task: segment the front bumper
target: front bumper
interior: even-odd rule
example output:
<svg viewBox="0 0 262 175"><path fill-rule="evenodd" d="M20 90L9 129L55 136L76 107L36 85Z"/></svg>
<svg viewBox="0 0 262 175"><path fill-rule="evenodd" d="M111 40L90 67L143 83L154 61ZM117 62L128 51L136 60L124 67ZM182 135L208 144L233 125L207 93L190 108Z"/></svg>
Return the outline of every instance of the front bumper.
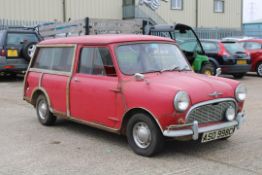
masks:
<svg viewBox="0 0 262 175"><path fill-rule="evenodd" d="M217 130L234 126L235 126L238 130L244 121L245 117L246 116L244 112L239 112L241 113L238 113L236 118L234 121L222 123L217 124L209 126L201 127L200 128L197 121L192 122L194 123L190 125L191 127L191 128L179 130L172 130L172 126L168 127L170 128L166 130L164 130L163 135L167 137L171 137L175 138L177 137L192 136L193 141L194 140L196 140L200 137L198 136L203 133Z"/></svg>

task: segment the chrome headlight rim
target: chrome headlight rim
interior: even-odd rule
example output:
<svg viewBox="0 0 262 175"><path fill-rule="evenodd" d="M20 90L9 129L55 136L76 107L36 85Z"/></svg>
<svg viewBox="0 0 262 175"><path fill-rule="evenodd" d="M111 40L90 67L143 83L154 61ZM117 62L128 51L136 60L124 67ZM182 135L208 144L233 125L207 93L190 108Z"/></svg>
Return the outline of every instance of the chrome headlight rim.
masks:
<svg viewBox="0 0 262 175"><path fill-rule="evenodd" d="M174 99L174 106L176 111L182 113L180 112L185 112L189 107L190 103L190 99L188 93L184 91L178 91ZM182 104L183 103L185 104Z"/></svg>
<svg viewBox="0 0 262 175"><path fill-rule="evenodd" d="M235 92L235 98L236 98L238 102L241 102L245 101L247 94L247 90L244 84L239 84L236 89Z"/></svg>

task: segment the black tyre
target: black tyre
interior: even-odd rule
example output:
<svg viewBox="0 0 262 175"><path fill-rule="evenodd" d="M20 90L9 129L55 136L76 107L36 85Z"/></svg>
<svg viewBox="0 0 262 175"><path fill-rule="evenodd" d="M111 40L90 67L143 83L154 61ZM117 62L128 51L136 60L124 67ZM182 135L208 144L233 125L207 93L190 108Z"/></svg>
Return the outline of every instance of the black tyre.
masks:
<svg viewBox="0 0 262 175"><path fill-rule="evenodd" d="M138 114L133 115L131 119L128 121L126 134L127 136L128 142L133 151L137 154L144 156L148 156L148 157L153 155L160 151L163 146L164 142L164 138L159 128L155 122L147 115L142 113L138 113Z"/></svg>
<svg viewBox="0 0 262 175"><path fill-rule="evenodd" d="M234 76L233 77L236 79L242 79L245 75L247 73L236 73L232 75Z"/></svg>
<svg viewBox="0 0 262 175"><path fill-rule="evenodd" d="M258 76L262 77L262 62L260 62L257 64L256 71Z"/></svg>
<svg viewBox="0 0 262 175"><path fill-rule="evenodd" d="M43 95L39 95L41 96L38 96L36 103L36 109L38 120L39 120L41 124L48 126L53 125L55 123L56 119L56 117L50 112L48 103L45 96Z"/></svg>
<svg viewBox="0 0 262 175"><path fill-rule="evenodd" d="M202 74L211 75L215 75L215 68L212 63L205 63L204 65L203 63L200 73Z"/></svg>
<svg viewBox="0 0 262 175"><path fill-rule="evenodd" d="M37 43L35 42L30 42L32 43L27 43L23 46L22 50L22 54L26 61L27 59L28 63L30 61L33 54L35 48L33 47L35 47Z"/></svg>

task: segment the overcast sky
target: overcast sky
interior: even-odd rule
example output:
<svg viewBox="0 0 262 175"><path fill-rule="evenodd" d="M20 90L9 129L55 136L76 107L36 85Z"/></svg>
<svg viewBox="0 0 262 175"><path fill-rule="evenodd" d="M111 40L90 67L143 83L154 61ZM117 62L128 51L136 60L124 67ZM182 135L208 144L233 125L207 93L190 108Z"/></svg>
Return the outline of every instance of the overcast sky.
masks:
<svg viewBox="0 0 262 175"><path fill-rule="evenodd" d="M244 22L256 20L261 19L262 21L262 0L244 0L244 17L243 15L244 19Z"/></svg>

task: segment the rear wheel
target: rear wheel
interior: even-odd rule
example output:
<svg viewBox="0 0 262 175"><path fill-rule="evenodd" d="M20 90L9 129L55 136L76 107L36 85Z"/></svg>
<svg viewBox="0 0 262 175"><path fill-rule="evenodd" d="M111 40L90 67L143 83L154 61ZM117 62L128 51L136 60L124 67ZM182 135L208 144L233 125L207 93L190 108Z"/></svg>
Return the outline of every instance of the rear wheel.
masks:
<svg viewBox="0 0 262 175"><path fill-rule="evenodd" d="M262 77L262 62L258 63L256 70L257 71L257 75L261 77Z"/></svg>
<svg viewBox="0 0 262 175"><path fill-rule="evenodd" d="M36 102L36 110L38 118L38 120L39 120L41 124L48 126L53 125L55 123L56 119L56 117L50 112L48 103L45 96L43 95L39 95Z"/></svg>
<svg viewBox="0 0 262 175"><path fill-rule="evenodd" d="M215 68L212 63L205 63L202 67L200 73L203 74L210 75L214 75L215 73Z"/></svg>
<svg viewBox="0 0 262 175"><path fill-rule="evenodd" d="M163 146L164 142L164 139L162 134L160 130L154 121L147 115L142 113L138 113L133 116L128 122L127 127L127 131L126 133L129 144L133 151L138 154L144 156L151 156L160 151Z"/></svg>
<svg viewBox="0 0 262 175"><path fill-rule="evenodd" d="M236 74L231 74L233 75L235 79L242 79L245 75L245 73L234 73Z"/></svg>

